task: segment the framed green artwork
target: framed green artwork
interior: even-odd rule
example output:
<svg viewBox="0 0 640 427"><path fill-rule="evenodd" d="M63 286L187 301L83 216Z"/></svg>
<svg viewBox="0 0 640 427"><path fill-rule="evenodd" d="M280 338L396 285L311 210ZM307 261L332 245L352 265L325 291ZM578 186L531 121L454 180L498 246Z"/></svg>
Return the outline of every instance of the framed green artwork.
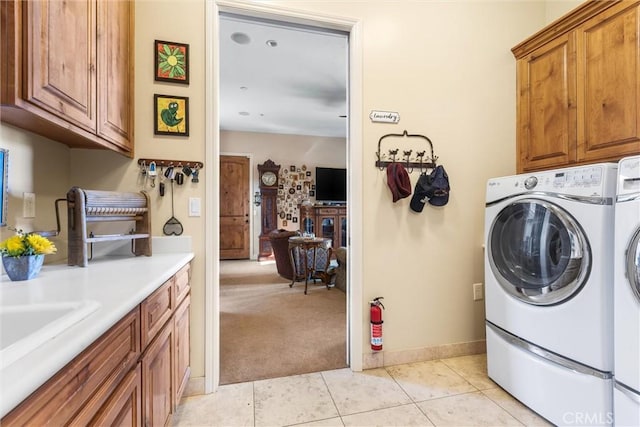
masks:
<svg viewBox="0 0 640 427"><path fill-rule="evenodd" d="M154 94L154 113L155 117L154 124L154 134L158 135L189 136L189 101L188 97L174 96Z"/></svg>
<svg viewBox="0 0 640 427"><path fill-rule="evenodd" d="M157 40L155 40L155 80L159 81L184 84L189 84L189 45L181 43Z"/></svg>

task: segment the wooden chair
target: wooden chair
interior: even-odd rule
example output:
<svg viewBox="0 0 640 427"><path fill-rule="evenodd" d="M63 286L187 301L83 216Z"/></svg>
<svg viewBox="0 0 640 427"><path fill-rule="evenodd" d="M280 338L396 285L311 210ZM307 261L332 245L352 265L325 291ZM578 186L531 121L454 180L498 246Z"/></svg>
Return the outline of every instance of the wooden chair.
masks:
<svg viewBox="0 0 640 427"><path fill-rule="evenodd" d="M317 238L313 239L298 237L293 237L289 239L289 249L291 264L293 267L293 277L290 286L291 288L296 281L305 281L305 294L307 294L308 284L310 280L314 282L318 280L322 281L329 290L334 273L333 269L329 267L332 253L331 239L327 239Z"/></svg>

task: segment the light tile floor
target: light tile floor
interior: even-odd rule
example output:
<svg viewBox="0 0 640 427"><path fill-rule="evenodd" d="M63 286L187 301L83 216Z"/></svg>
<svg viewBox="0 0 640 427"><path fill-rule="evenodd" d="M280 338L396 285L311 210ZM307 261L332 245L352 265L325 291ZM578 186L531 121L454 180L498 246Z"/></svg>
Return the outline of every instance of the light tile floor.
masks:
<svg viewBox="0 0 640 427"><path fill-rule="evenodd" d="M551 425L508 394L487 377L485 354L407 364L357 372L344 369L222 386L213 394L184 398L172 420L173 426L289 426L293 425L316 426L545 426Z"/></svg>

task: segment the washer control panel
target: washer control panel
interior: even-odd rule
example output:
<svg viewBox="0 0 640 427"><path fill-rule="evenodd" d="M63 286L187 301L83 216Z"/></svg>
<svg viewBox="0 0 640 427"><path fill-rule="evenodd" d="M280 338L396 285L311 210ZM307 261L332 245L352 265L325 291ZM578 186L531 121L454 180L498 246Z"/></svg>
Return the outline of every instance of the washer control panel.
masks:
<svg viewBox="0 0 640 427"><path fill-rule="evenodd" d="M538 180L537 177L533 176L532 176L524 180L524 185L527 190L530 190L534 188L538 184Z"/></svg>
<svg viewBox="0 0 640 427"><path fill-rule="evenodd" d="M590 197L615 197L615 190L618 164L613 163L602 163L554 170L536 172L491 179L488 181L487 192L487 200L493 200L502 197L523 192L539 192L554 193Z"/></svg>
<svg viewBox="0 0 640 427"><path fill-rule="evenodd" d="M596 167L586 167L582 168L569 170L562 172L557 172L554 174L553 185L555 187L565 188L576 187L597 187L601 185L603 176L602 168Z"/></svg>

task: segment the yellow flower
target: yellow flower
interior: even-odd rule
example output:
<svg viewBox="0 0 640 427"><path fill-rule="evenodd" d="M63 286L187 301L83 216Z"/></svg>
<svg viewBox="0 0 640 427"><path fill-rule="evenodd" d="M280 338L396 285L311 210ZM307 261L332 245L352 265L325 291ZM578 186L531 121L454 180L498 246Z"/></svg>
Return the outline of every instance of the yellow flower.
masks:
<svg viewBox="0 0 640 427"><path fill-rule="evenodd" d="M51 241L44 237L37 234L25 233L21 230L16 230L17 235L11 237L0 243L0 255L4 256L15 257L55 253L57 249Z"/></svg>
<svg viewBox="0 0 640 427"><path fill-rule="evenodd" d="M21 235L17 235L12 237L11 237L6 240L2 243L2 249L6 251L7 255L12 256L18 256L24 253L25 249L25 245Z"/></svg>
<svg viewBox="0 0 640 427"><path fill-rule="evenodd" d="M57 249L53 243L46 238L41 236L37 234L26 234L26 239L30 246L33 248L34 254L50 254L54 253Z"/></svg>

